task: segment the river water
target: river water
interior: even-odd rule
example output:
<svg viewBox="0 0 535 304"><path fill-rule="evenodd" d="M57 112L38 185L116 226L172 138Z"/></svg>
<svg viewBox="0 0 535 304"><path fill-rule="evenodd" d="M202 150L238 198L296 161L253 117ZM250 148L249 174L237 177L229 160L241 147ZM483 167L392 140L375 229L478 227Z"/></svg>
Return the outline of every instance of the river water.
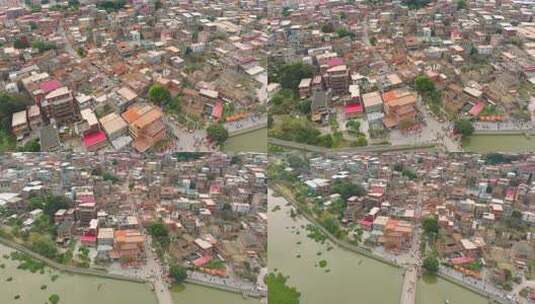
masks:
<svg viewBox="0 0 535 304"><path fill-rule="evenodd" d="M0 270L0 303L5 304L11 303L24 304L37 304L46 303L51 294L57 294L60 298L60 303L91 304L156 304L156 298L149 285L124 281L108 279L92 276L78 275L63 273L47 268L43 274L17 269L18 261L6 259L2 256L11 252L10 248L0 245L0 264L5 264L5 268ZM51 279L53 275L60 275L55 281ZM41 290L41 285L47 285L47 289ZM13 278L12 282L5 281L9 277ZM13 299L17 295L21 295L18 300Z"/></svg>
<svg viewBox="0 0 535 304"><path fill-rule="evenodd" d="M330 244L320 244L306 236L307 231L300 227L309 223L306 219L299 217L292 219L289 214L290 206L286 206L288 202L281 197L274 197L270 189L269 197L268 257L270 271L279 271L288 276L287 284L297 288L301 293L301 303L310 304L336 303L341 304L390 304L399 303L402 283L402 270L385 264L359 254L342 249ZM472 304L487 304L486 300L480 296L445 280L436 279L432 281L419 280L417 287L417 304L443 304L447 298L453 304L461 303ZM317 266L320 260L327 260L327 265L324 269ZM274 211L274 206L280 206L280 210ZM330 245L333 249L328 251Z"/></svg>
<svg viewBox="0 0 535 304"><path fill-rule="evenodd" d="M254 131L231 137L225 142L223 147L223 151L228 152L244 152L242 151L251 152L267 152L267 128L263 128Z"/></svg>
<svg viewBox="0 0 535 304"><path fill-rule="evenodd" d="M465 151L470 152L484 153L493 152L531 152L535 151L535 136L528 137L524 135L489 135L480 134L469 136L467 139L463 140L463 146Z"/></svg>
<svg viewBox="0 0 535 304"><path fill-rule="evenodd" d="M18 261L3 258L3 255L13 251L9 248L0 244L0 264L4 264L5 268L0 268L0 304L35 304L46 303L51 294L57 294L60 298L60 303L75 304L157 304L156 296L152 291L149 284L145 284L101 278L100 277L63 273L47 267L44 274L30 272L30 271L17 269ZM171 292L174 304L209 304L213 303L222 304L259 304L261 300L250 298L244 299L241 295L211 288L204 287L192 284L186 284L184 290L177 292ZM51 279L53 275L59 275L55 282ZM41 290L41 285L47 285L47 289ZM20 295L20 299L14 300L15 295ZM12 281L7 281L8 277L12 277Z"/></svg>

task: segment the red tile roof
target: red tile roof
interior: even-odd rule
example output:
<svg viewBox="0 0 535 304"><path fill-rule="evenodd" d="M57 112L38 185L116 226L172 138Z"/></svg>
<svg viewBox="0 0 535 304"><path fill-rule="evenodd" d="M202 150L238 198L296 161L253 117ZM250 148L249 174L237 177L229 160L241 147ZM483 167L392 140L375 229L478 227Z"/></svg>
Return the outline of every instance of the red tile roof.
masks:
<svg viewBox="0 0 535 304"><path fill-rule="evenodd" d="M86 135L85 137L84 135L83 141L86 148L88 148L96 144L98 144L103 142L106 140L106 136L104 132L100 131L98 131Z"/></svg>
<svg viewBox="0 0 535 304"><path fill-rule="evenodd" d="M39 85L40 89L46 94L55 90L63 86L58 80L54 79L50 80L48 80L43 82Z"/></svg>

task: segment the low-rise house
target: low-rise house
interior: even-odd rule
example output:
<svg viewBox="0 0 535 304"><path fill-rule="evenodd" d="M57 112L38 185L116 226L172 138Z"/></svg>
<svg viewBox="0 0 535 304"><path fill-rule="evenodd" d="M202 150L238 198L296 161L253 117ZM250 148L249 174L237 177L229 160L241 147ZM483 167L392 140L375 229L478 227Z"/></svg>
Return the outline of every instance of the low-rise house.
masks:
<svg viewBox="0 0 535 304"><path fill-rule="evenodd" d="M166 129L163 120L163 114L161 110L151 105L145 105L139 104L131 107L121 115L129 126L129 133L134 140L133 147L139 152L144 152L151 148L158 141L163 140L166 136Z"/></svg>
<svg viewBox="0 0 535 304"><path fill-rule="evenodd" d="M363 105L364 103L364 109L367 114L377 112L383 112L383 101L381 95L378 91L374 91L376 92L365 93L367 94L362 95Z"/></svg>
<svg viewBox="0 0 535 304"><path fill-rule="evenodd" d="M24 136L28 135L30 130L29 127L28 123L26 110L25 110L14 113L12 117L12 130L13 134L17 137L17 140L21 140Z"/></svg>

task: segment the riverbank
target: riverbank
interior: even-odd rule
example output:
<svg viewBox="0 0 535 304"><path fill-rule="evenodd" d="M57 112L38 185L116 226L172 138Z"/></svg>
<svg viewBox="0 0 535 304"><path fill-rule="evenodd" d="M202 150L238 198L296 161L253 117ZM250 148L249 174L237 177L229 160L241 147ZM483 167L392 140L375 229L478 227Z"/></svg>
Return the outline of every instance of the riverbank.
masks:
<svg viewBox="0 0 535 304"><path fill-rule="evenodd" d="M338 239L317 222L317 220L311 215L304 212L299 213L317 227L331 242L340 247L346 250L359 254L363 255L367 257L396 268L403 268L394 262L387 259L375 253L370 249L365 247L359 246L355 246L345 241ZM284 186L276 183L271 185L270 186L271 190L281 196L293 205L300 211L303 209L291 193L291 191Z"/></svg>
<svg viewBox="0 0 535 304"><path fill-rule="evenodd" d="M281 196L273 197L274 192L269 189L268 216L270 220L268 228L268 256L270 272L279 272L287 278L286 285L290 287L295 287L301 294L300 303L313 304L335 303L340 304L352 304L356 302L370 304L398 303L402 284L402 269L394 267L363 255L337 246L329 240L318 241L308 236L307 225L314 225L303 216L291 217L291 210L296 208Z"/></svg>
<svg viewBox="0 0 535 304"><path fill-rule="evenodd" d="M6 304L37 303L45 303L52 294L58 295L61 303L92 304L96 303L107 304L119 303L140 304L157 304L155 293L151 290L150 284L135 283L127 280L111 279L101 276L80 274L58 270L52 267L46 266L43 271L33 272L19 268L19 262L10 258L11 253L17 250L0 243L0 263L4 265L0 270L0 303ZM19 299L15 299L18 295Z"/></svg>
<svg viewBox="0 0 535 304"><path fill-rule="evenodd" d="M90 276L133 283L139 284L143 284L148 286L152 286L152 283L144 279L127 276L105 272L104 270L100 270L89 268L80 268L61 264L38 254L32 251L26 247L13 241L0 237L0 244L17 251L27 254L33 258L42 262L48 266L58 271L76 275ZM213 289L222 292L226 292L241 296L244 294L241 290L226 286L206 282L189 278L185 281L186 283ZM258 293L246 293L247 296L253 298L259 298L263 296Z"/></svg>
<svg viewBox="0 0 535 304"><path fill-rule="evenodd" d="M229 138L252 132L258 130L262 129L267 128L267 120L264 121L259 123L255 125L237 130L232 132L229 132Z"/></svg>
<svg viewBox="0 0 535 304"><path fill-rule="evenodd" d="M399 269L404 269L403 267L374 253L371 249L360 247L362 246L357 247L337 239L334 235L332 235L319 224L312 215L307 214L301 211L300 215L320 229L327 237L331 242L343 249L358 254L363 255L374 260ZM437 277L468 291L486 299L493 299L496 303L507 304L513 304L505 299L488 293L487 291L480 289L461 281L456 278L451 276L443 272L437 273ZM296 201L290 193L291 191L283 186L275 183L269 186L272 191L280 196L299 210L302 210L300 203ZM417 295L417 299L416 303L426 303Z"/></svg>
<svg viewBox="0 0 535 304"><path fill-rule="evenodd" d="M291 149L307 151L308 152L330 153L349 152L390 152L415 151L428 151L437 149L435 144L395 145L372 145L360 147L338 148L334 149L311 145L269 137L268 139L268 143L273 145Z"/></svg>
<svg viewBox="0 0 535 304"><path fill-rule="evenodd" d="M127 281L135 283L148 283L148 281L139 278L135 278L121 275L117 274L113 274L100 270L89 268L80 268L66 265L58 263L52 260L38 254L32 251L23 245L7 239L0 237L0 244L18 251L20 251L31 256L31 257L44 263L50 267L60 271L75 274L82 275L97 276L102 278L109 279Z"/></svg>

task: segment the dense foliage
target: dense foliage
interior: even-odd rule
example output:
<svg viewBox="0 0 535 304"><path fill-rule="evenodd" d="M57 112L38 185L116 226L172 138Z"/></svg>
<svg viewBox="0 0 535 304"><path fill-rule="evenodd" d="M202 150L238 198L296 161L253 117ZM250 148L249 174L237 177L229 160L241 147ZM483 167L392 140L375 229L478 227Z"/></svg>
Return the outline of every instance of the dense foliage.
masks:
<svg viewBox="0 0 535 304"><path fill-rule="evenodd" d="M268 294L268 298L270 303L284 304L299 304L300 293L293 287L290 287L286 285L287 278L280 273L270 273L267 277Z"/></svg>
<svg viewBox="0 0 535 304"><path fill-rule="evenodd" d="M222 124L211 124L207 129L207 135L209 139L215 142L219 145L221 145L227 140L229 136L228 132L224 127Z"/></svg>

